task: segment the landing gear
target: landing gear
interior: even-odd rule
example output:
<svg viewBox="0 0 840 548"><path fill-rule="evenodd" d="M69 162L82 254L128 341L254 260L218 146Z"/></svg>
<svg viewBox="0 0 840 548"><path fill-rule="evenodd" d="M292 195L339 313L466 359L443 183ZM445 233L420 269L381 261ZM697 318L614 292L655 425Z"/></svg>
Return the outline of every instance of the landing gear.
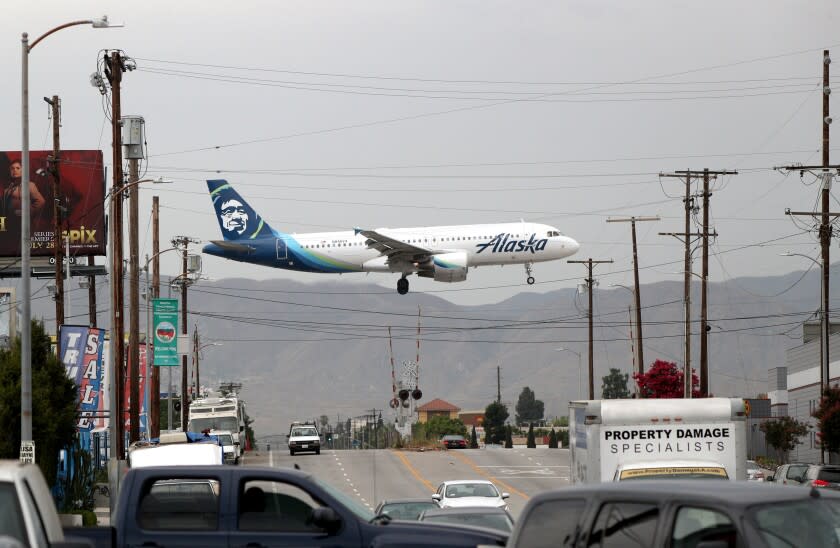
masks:
<svg viewBox="0 0 840 548"><path fill-rule="evenodd" d="M535 283L535 279L532 275L532 263L525 263L524 265L527 277L526 281L528 285L532 285Z"/></svg>
<svg viewBox="0 0 840 548"><path fill-rule="evenodd" d="M397 288L398 294L403 295L408 293L409 289L409 282L407 278L403 277L398 280L397 284Z"/></svg>

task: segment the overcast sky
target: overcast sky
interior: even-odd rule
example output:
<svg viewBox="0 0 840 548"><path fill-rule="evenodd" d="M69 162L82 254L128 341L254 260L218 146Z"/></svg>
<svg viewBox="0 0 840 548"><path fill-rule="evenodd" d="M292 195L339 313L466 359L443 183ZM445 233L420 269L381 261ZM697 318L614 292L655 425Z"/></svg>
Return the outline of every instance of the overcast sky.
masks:
<svg viewBox="0 0 840 548"><path fill-rule="evenodd" d="M12 0L5 2L0 26L7 45L0 49L5 84L0 87L0 150L20 150L20 33L27 30L33 38L62 23L106 14L126 28L98 30L83 26L61 31L38 45L30 55L31 149L51 149L50 123L42 97L57 94L63 99L61 146L65 149L102 149L110 173L110 133L102 96L88 83L106 49L122 49L138 67L124 76L122 113L144 116L149 155L144 175L171 177L176 184L141 191L141 254L150 253L150 196L161 196L161 240L184 234L206 241L220 238L204 179L226 177L275 229L292 232L528 220L550 224L582 243L576 259L614 259L595 271L601 284L632 284L630 224L604 222L610 217L659 215L663 220L637 225L642 282L681 278L682 243L657 233L683 231L683 183L656 174L687 169L737 170L739 174L714 181L711 216L719 236L712 250L711 280L784 273L812 266L807 258L778 256L786 250L818 257L815 235L785 215L785 209L808 210L818 206L819 187L811 176L776 172L773 166L820 162L822 49L834 50L833 83L840 81L840 5L836 0L784 1L423 1L146 1L133 3ZM450 285L412 278L412 291L428 291L464 305L495 302L521 291L541 292L575 285L585 277L584 266L562 262L535 265L536 285L528 287L522 266L472 270L466 282ZM206 257L203 272L212 279L290 277L301 281L330 279L326 275L298 274ZM340 277L350 290L357 281L374 281L393 292L397 275L359 274ZM170 253L163 273L176 273L180 265ZM836 142L831 160L840 161Z"/></svg>

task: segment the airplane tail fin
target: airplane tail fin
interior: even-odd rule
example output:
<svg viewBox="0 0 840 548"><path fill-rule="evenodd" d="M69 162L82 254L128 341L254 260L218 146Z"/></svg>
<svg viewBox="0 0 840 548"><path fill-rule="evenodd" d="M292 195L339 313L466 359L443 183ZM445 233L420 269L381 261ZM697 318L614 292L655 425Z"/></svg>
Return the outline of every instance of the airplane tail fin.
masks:
<svg viewBox="0 0 840 548"><path fill-rule="evenodd" d="M261 217L239 194L226 180L207 180L208 188L224 239L225 240L248 240L266 237L271 237L275 235L274 231Z"/></svg>

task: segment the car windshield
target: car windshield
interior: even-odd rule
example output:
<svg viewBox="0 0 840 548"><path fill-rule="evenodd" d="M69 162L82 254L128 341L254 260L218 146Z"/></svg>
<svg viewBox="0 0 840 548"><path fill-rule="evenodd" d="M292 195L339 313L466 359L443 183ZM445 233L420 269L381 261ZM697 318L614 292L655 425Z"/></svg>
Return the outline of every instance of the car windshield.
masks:
<svg viewBox="0 0 840 548"><path fill-rule="evenodd" d="M424 516L423 521L438 522L485 527L508 532L512 531L512 525L505 515L497 514L472 514L456 513L448 513L429 516Z"/></svg>
<svg viewBox="0 0 840 548"><path fill-rule="evenodd" d="M292 436L318 436L317 431L313 428L299 428L292 431Z"/></svg>
<svg viewBox="0 0 840 548"><path fill-rule="evenodd" d="M26 533L23 514L19 504L18 497L14 484L10 482L0 482L0 506L3 510L3 519L0 519L0 536L7 536L15 539L22 543L28 541Z"/></svg>
<svg viewBox="0 0 840 548"><path fill-rule="evenodd" d="M211 430L220 430L239 431L237 417L228 416L230 417L209 417L195 418L190 420L188 426L190 432L201 432L208 429Z"/></svg>
<svg viewBox="0 0 840 548"><path fill-rule="evenodd" d="M231 435L227 434L223 435L217 435L222 445L233 445L233 440Z"/></svg>
<svg viewBox="0 0 840 548"><path fill-rule="evenodd" d="M471 497L498 497L499 495L497 490L492 484L478 483L468 483L466 484L457 484L447 486L445 496L448 498Z"/></svg>
<svg viewBox="0 0 840 548"><path fill-rule="evenodd" d="M390 503L384 504L380 510L380 514L384 514L389 516L394 519L413 520L417 520L422 512L426 510L438 508L437 504L431 501L427 502L421 502L394 503Z"/></svg>
<svg viewBox="0 0 840 548"><path fill-rule="evenodd" d="M840 468L833 467L831 468L824 468L819 470L816 479L832 483L840 483Z"/></svg>
<svg viewBox="0 0 840 548"><path fill-rule="evenodd" d="M757 469L759 468L758 464L755 461L749 460L747 462L747 469Z"/></svg>
<svg viewBox="0 0 840 548"><path fill-rule="evenodd" d="M661 468L637 469L622 470L619 477L619 481L638 480L665 479L720 479L727 480L728 476L725 469L721 467L665 467Z"/></svg>
<svg viewBox="0 0 840 548"><path fill-rule="evenodd" d="M768 546L772 548L788 548L794 546L819 546L829 548L840 548L837 531L840 527L840 501L826 498L810 498L806 500L790 502L780 502L752 507L748 512L749 517L753 520Z"/></svg>

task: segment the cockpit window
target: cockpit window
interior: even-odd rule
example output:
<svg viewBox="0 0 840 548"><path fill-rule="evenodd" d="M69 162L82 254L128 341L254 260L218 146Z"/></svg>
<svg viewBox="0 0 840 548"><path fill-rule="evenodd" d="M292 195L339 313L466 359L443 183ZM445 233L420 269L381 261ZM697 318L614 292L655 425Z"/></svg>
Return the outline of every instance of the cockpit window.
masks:
<svg viewBox="0 0 840 548"><path fill-rule="evenodd" d="M561 235L559 231L548 231L547 234L548 237L556 237Z"/></svg>

